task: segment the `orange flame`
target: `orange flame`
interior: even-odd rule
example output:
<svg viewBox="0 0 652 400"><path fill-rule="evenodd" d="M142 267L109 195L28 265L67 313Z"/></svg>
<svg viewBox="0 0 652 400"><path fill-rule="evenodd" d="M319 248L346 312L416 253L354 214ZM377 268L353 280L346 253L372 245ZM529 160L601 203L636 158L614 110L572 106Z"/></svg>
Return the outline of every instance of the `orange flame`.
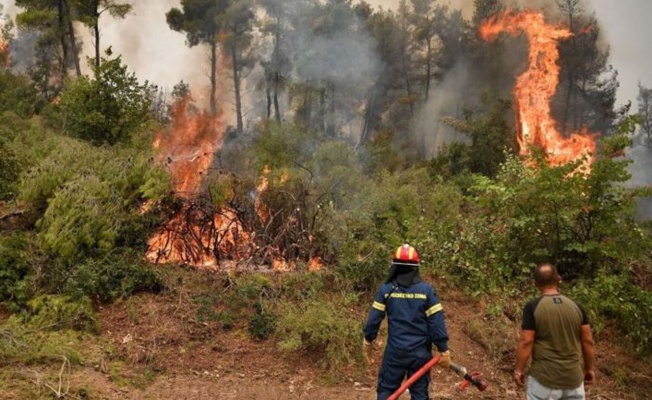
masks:
<svg viewBox="0 0 652 400"><path fill-rule="evenodd" d="M220 148L223 132L220 119L205 112L199 112L191 107L192 98L188 97L174 103L172 110L172 123L169 132L159 134L152 145L157 151L157 159L165 163L171 175L176 194L186 200L167 223L157 229L148 241L147 260L154 263L163 263L174 262L215 269L221 259L249 257L250 236L243 227L234 211L228 208L224 208L215 213L208 214L193 200L199 192L202 178L212 164L215 152ZM148 208L145 204L141 211L147 212Z"/></svg>
<svg viewBox="0 0 652 400"><path fill-rule="evenodd" d="M202 178L212 163L215 152L220 148L224 131L219 117L206 112L191 111L192 97L188 96L175 103L172 107L172 124L170 130L167 134L160 133L152 145L158 150L158 158L165 162L171 174L176 193L180 196L187 199L198 193Z"/></svg>
<svg viewBox="0 0 652 400"><path fill-rule="evenodd" d="M559 82L560 68L557 62L559 58L558 41L572 36L572 32L563 27L547 24L542 13L533 11L526 11L518 13L507 11L492 17L481 26L480 33L484 40L494 40L502 31L514 36L524 33L529 40L529 50L528 54L529 64L527 71L518 77L514 93L519 123L519 131L518 140L521 156L531 156L531 146L538 146L544 150L548 161L551 165L560 165L575 161L587 156L585 167L588 172L596 148L595 135L589 133L585 127L581 132L571 134L569 138L562 137L551 114L550 103Z"/></svg>
<svg viewBox="0 0 652 400"><path fill-rule="evenodd" d="M152 263L182 263L215 270L219 265L219 261L227 259L242 259L250 256L250 235L245 230L234 212L227 208L223 209L211 216L207 216L198 208L183 207L165 226L160 227L148 241L148 250L145 258Z"/></svg>
<svg viewBox="0 0 652 400"><path fill-rule="evenodd" d="M8 46L3 40L1 36L0 37L0 66L5 66L3 67L8 68L10 63L9 51L9 47ZM0 29L2 27L1 23L0 25Z"/></svg>

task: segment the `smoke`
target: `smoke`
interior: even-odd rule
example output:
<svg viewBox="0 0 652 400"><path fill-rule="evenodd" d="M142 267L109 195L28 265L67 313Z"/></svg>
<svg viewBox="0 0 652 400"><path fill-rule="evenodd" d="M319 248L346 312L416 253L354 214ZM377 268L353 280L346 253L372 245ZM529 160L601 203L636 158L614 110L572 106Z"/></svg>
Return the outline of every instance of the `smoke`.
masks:
<svg viewBox="0 0 652 400"><path fill-rule="evenodd" d="M429 100L417 113L413 122L413 133L417 141L428 154L423 154L427 157L433 157L444 146L453 142L467 142L468 138L440 120L445 117L461 115L463 109L468 106L475 96L471 79L471 71L467 62L460 62L446 74L441 82L432 89L429 94Z"/></svg>
<svg viewBox="0 0 652 400"><path fill-rule="evenodd" d="M627 156L634 162L628 166L628 171L632 176L625 186L631 188L644 187L652 185L652 148L645 145L645 135L641 133L633 138L633 145L627 152ZM648 220L652 219L652 197L637 199L637 218L640 220Z"/></svg>
<svg viewBox="0 0 652 400"><path fill-rule="evenodd" d="M472 16L474 8L474 0L455 0L443 1L439 0L437 4L444 5L448 4L450 9L461 10L465 18L470 19ZM396 10L399 6L401 0L364 0L372 6L376 8L383 7L381 8L392 10Z"/></svg>
<svg viewBox="0 0 652 400"><path fill-rule="evenodd" d="M171 30L167 24L165 14L173 7L180 7L180 0L139 0L131 3L134 10L123 19L116 19L106 15L100 19L101 39L102 50L111 46L114 54L120 54L130 70L135 72L140 79L147 80L163 87L171 87L182 80L194 87L204 87L208 85L208 53L201 45L190 49L185 43L185 35ZM93 40L87 27L77 26L77 31L83 34L83 55L90 56L94 53Z"/></svg>
<svg viewBox="0 0 652 400"><path fill-rule="evenodd" d="M260 37L260 47L256 50L261 56L261 63L268 65L276 65L284 79L314 92L307 95L320 97L315 104L338 111L324 116L327 124L335 126L337 130L359 133L361 121L359 110L364 102L369 89L374 83L380 71L380 62L375 52L375 42L364 28L364 22L360 20L350 7L344 3L297 0L267 0L268 6L276 14L267 16L277 22L276 18L280 19L280 41L277 45L280 54L274 54L274 40L271 36ZM248 103L259 109L251 115L264 115L262 110L266 105L258 87L258 91L249 91L260 100L249 99ZM259 66L248 79L250 87L264 79L264 72ZM291 105L283 99L284 95L281 99L281 113L287 115ZM324 100L330 105L325 107ZM272 58L276 56L276 63Z"/></svg>

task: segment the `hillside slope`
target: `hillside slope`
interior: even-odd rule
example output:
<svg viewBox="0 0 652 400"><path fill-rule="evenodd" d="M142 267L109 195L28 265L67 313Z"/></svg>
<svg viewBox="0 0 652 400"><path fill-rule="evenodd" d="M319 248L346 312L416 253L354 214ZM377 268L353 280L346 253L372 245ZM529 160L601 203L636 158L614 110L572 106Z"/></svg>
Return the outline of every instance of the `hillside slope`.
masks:
<svg viewBox="0 0 652 400"><path fill-rule="evenodd" d="M238 398L273 399L312 399L371 400L375 398L375 375L379 362L379 354L371 369L363 371L352 367L342 375L331 374L319 367L318 356L313 354L289 354L278 349L272 340L252 341L244 328L237 324L229 331L197 320L192 299L192 284L183 284L159 294L142 294L100 309L102 331L99 335L82 339L83 364L72 368L15 366L3 370L5 381L14 383L0 387L0 399L24 399L28 392L30 398L50 398L54 392L67 393L67 398L92 399L234 399ZM525 396L511 381L513 350L518 332L517 326L504 317L500 324L486 317L482 305L457 293L441 294L445 306L454 361L482 373L490 386L483 394L471 387L463 394L455 388L461 379L451 372L438 369L432 372L431 398L436 399L516 399ZM646 399L646 389L652 382L652 369L649 361L637 361L627 357L623 349L607 339L608 333L602 333L598 345L598 383L589 389L589 399Z"/></svg>

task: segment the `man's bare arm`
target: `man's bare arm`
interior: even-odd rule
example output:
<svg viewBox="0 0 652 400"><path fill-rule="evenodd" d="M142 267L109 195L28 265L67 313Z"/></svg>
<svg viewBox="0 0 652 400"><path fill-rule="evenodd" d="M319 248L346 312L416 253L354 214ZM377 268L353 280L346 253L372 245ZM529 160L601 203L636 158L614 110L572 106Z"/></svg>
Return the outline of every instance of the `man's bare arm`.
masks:
<svg viewBox="0 0 652 400"><path fill-rule="evenodd" d="M594 368L595 356L595 348L591 330L590 325L582 325L580 339L581 337L582 350L584 362L585 384L590 384L594 382L595 376Z"/></svg>
<svg viewBox="0 0 652 400"><path fill-rule="evenodd" d="M531 330L522 330L519 339L516 352L516 365L514 375L515 382L520 386L524 386L524 370L531 355L535 336L535 331Z"/></svg>

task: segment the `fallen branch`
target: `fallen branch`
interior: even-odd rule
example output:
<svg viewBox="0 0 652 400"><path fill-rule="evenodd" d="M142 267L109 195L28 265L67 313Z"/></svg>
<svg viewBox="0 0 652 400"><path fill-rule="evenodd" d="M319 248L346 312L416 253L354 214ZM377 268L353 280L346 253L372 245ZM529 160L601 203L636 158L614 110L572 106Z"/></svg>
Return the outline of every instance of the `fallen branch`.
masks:
<svg viewBox="0 0 652 400"><path fill-rule="evenodd" d="M80 398L69 393L70 387L70 382L68 378L71 374L71 365L69 360L64 356L62 356L63 360L59 373L58 378L58 387L56 388L41 377L41 375L38 371L30 370L36 375L36 381L35 383L37 387L45 386L52 391L57 399L66 399L81 400ZM63 389L64 383L64 373L68 372L65 376L65 390Z"/></svg>
<svg viewBox="0 0 652 400"><path fill-rule="evenodd" d="M19 210L7 214L0 217L0 222L11 219L12 218L23 215L26 212L23 210Z"/></svg>

